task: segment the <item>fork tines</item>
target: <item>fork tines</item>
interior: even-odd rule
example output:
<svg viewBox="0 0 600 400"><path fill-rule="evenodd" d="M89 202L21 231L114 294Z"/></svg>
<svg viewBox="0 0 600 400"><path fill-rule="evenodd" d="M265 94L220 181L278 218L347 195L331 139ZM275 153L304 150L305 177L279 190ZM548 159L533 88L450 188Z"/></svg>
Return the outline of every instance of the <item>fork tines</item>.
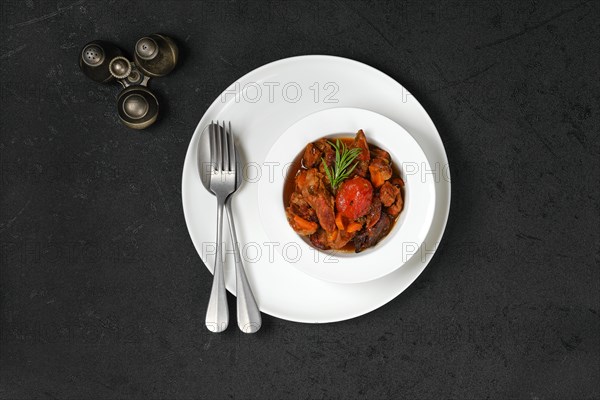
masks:
<svg viewBox="0 0 600 400"><path fill-rule="evenodd" d="M224 120L221 125L217 122L211 121L209 127L210 149L210 159L212 167L215 171L230 172L235 172L236 166L236 156L234 140L231 129L231 123L229 122L227 128Z"/></svg>

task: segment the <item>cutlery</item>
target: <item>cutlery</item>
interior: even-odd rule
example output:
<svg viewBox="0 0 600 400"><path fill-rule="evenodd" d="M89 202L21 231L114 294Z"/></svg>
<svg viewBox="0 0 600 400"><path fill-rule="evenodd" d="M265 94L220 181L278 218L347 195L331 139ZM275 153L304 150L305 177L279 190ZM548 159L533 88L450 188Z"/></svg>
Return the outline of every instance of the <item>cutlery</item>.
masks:
<svg viewBox="0 0 600 400"><path fill-rule="evenodd" d="M203 132L198 143L198 163L201 180L206 189L213 193L217 199L217 234L215 264L213 283L205 322L208 329L214 332L221 332L227 328L229 316L227 302L223 268L222 244L223 209L227 213L234 252L236 275L236 287L238 327L245 333L253 333L259 330L261 325L261 315L250 287L244 269L236 234L231 204L232 194L240 187L242 180L239 163L239 159L231 129L231 124L226 128L224 120L221 126L217 123L212 122Z"/></svg>

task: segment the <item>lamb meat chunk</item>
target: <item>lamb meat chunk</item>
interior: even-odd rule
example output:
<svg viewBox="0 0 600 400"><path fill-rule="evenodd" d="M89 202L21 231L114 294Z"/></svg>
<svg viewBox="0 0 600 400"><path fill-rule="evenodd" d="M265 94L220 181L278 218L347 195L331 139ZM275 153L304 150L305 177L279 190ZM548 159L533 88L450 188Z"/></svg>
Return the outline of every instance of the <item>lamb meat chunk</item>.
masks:
<svg viewBox="0 0 600 400"><path fill-rule="evenodd" d="M330 192L326 189L322 174L315 168L311 168L298 174L296 181L296 187L301 193L303 198L315 212L320 225L326 232L332 232L336 229L334 207L334 199Z"/></svg>
<svg viewBox="0 0 600 400"><path fill-rule="evenodd" d="M290 212L302 218L312 222L317 222L318 220L316 213L310 206L307 201L303 198L301 193L297 192L293 192L290 197L289 208Z"/></svg>
<svg viewBox="0 0 600 400"><path fill-rule="evenodd" d="M315 233L311 234L309 238L312 245L319 249L324 250L328 250L329 248L327 237L327 233L321 228L319 228Z"/></svg>
<svg viewBox="0 0 600 400"><path fill-rule="evenodd" d="M379 193L379 198L381 199L381 203L386 207L390 207L395 201L397 196L400 191L400 189L396 186L387 181L380 187Z"/></svg>
<svg viewBox="0 0 600 400"><path fill-rule="evenodd" d="M381 158L390 162L391 164L391 159L390 154L386 151L382 149L373 146L370 150L370 155L371 159L380 158Z"/></svg>
<svg viewBox="0 0 600 400"><path fill-rule="evenodd" d="M311 168L316 166L320 163L322 155L322 151L313 143L309 143L306 147L304 153L302 161L303 165L307 168Z"/></svg>
<svg viewBox="0 0 600 400"><path fill-rule="evenodd" d="M377 223L381 215L382 203L379 197L375 196L372 202L369 210L365 218L365 224L367 228L370 228Z"/></svg>
<svg viewBox="0 0 600 400"><path fill-rule="evenodd" d="M370 228L366 228L361 231L355 236L353 241L356 254L378 243L390 230L392 222L390 217L385 213L381 213L380 218L374 226Z"/></svg>
<svg viewBox="0 0 600 400"><path fill-rule="evenodd" d="M405 185L405 184L402 178L397 177L390 179L390 183L391 183L396 186L400 188L404 187Z"/></svg>
<svg viewBox="0 0 600 400"><path fill-rule="evenodd" d="M396 197L395 201L391 206L386 209L387 213L394 217L398 215L402 210L404 205L403 199L401 190L399 192Z"/></svg>
<svg viewBox="0 0 600 400"><path fill-rule="evenodd" d="M333 168L335 161L335 151L327 139L320 139L314 144L319 148L322 153L322 157L325 161L329 168ZM322 167L322 163L320 163L321 169ZM320 171L323 172L325 171Z"/></svg>
<svg viewBox="0 0 600 400"><path fill-rule="evenodd" d="M303 166L306 168L318 168L322 169L322 159L324 159L328 166L332 167L335 161L335 151L326 139L320 139L316 141L308 144L305 149L302 161Z"/></svg>
<svg viewBox="0 0 600 400"><path fill-rule="evenodd" d="M393 178L389 181L394 188L398 189L398 190L395 196L394 200L392 204L386 208L386 211L390 216L395 217L400 214L403 209L404 205L402 189L404 186L404 182L401 178L397 177L398 178Z"/></svg>
<svg viewBox="0 0 600 400"><path fill-rule="evenodd" d="M360 148L361 150L360 154L357 157L357 164L353 172L358 175L362 177L366 177L369 167L370 153L366 137L362 129L357 132L357 133L353 142L348 148Z"/></svg>
<svg viewBox="0 0 600 400"><path fill-rule="evenodd" d="M333 205L333 199L331 195L324 192L320 192L320 193L310 198L310 203L315 210L320 224L327 232L331 232L336 229L335 221L335 217Z"/></svg>
<svg viewBox="0 0 600 400"><path fill-rule="evenodd" d="M381 158L372 159L368 168L370 173L371 181L373 184L373 186L377 188L383 185L385 181L391 178L392 174L392 169L389 160Z"/></svg>

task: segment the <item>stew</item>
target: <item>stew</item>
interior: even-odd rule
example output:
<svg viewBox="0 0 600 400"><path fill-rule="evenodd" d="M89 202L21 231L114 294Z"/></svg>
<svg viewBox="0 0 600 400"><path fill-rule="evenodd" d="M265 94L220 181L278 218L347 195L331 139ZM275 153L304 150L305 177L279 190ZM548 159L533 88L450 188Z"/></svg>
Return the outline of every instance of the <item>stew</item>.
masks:
<svg viewBox="0 0 600 400"><path fill-rule="evenodd" d="M361 129L354 138L321 139L308 144L289 169L284 190L284 199L288 223L300 235L307 236L314 247L324 250L332 249L359 252L374 246L389 233L403 207L403 194L404 182L393 167L391 158L388 152L374 145L368 143L364 133Z"/></svg>

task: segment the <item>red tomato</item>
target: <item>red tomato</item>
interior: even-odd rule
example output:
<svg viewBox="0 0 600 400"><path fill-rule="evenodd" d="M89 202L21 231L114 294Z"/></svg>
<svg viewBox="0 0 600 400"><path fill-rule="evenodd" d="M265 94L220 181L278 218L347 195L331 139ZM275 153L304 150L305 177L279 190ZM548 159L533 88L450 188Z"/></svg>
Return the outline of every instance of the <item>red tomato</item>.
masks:
<svg viewBox="0 0 600 400"><path fill-rule="evenodd" d="M350 220L355 220L366 214L369 210L373 196L373 188L370 182L367 179L357 176L343 182L338 189L336 197L336 205L338 212Z"/></svg>

